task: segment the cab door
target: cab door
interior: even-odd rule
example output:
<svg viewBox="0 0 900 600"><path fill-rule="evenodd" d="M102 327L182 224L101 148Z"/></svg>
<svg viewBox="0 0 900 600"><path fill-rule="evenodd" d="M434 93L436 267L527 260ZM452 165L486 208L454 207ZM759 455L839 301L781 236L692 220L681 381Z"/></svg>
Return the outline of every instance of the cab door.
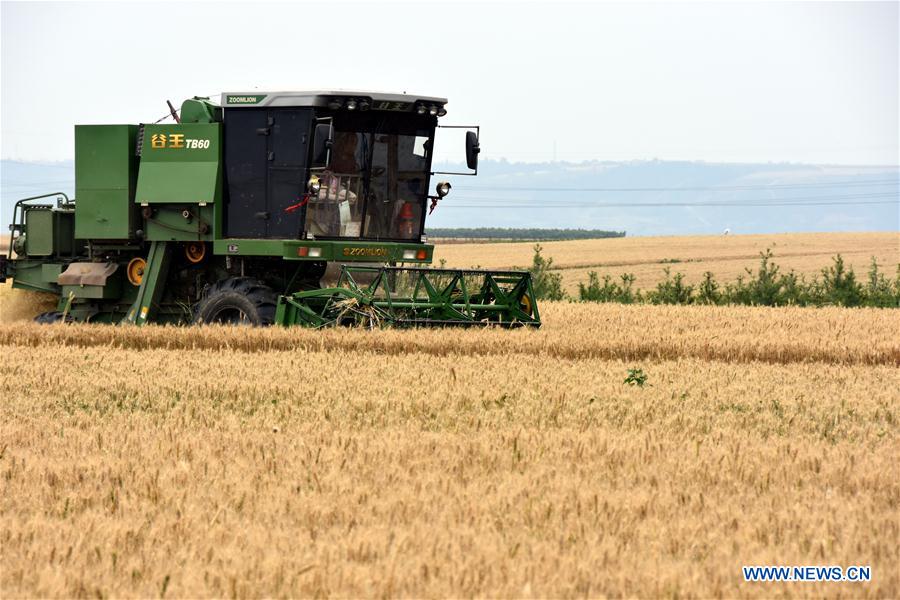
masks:
<svg viewBox="0 0 900 600"><path fill-rule="evenodd" d="M231 238L259 238L296 239L300 236L306 207L286 212L289 208L302 202L307 177L307 161L312 114L310 109L261 109L239 108L225 110L225 158L228 195L225 214L225 236Z"/></svg>

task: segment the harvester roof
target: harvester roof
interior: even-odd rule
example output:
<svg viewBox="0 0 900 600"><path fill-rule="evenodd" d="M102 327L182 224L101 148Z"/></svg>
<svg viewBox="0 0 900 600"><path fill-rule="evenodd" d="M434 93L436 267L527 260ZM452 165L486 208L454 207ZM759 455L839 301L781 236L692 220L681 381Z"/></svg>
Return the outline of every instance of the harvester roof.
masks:
<svg viewBox="0 0 900 600"><path fill-rule="evenodd" d="M232 92L222 93L221 106L228 108L241 107L312 107L335 108L339 107L349 100L368 103L368 107L377 110L407 111L420 104L442 106L448 102L446 98L400 93L389 93L366 91L332 90L333 91L318 90L314 91L274 91Z"/></svg>

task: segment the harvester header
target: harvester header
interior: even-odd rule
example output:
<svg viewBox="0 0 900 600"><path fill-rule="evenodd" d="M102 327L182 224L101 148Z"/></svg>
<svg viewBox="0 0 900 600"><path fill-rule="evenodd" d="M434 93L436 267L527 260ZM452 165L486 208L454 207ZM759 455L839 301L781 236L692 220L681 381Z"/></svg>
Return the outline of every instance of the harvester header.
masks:
<svg viewBox="0 0 900 600"><path fill-rule="evenodd" d="M369 314L368 324L540 324L528 274L447 272L428 268L434 253L424 233L425 216L452 188L448 181L438 182L431 193L433 151L439 119L447 114L446 98L367 92L312 91L279 92L235 92L222 93L220 105L200 96L184 101L179 112L172 109L173 123L75 126L76 198L49 194L16 202L11 227L13 239L8 255L0 258L0 279L12 278L14 287L58 294L58 310L41 316L41 321L160 322L234 322L321 325L351 322L332 307L353 304L355 320ZM479 128L466 128L466 163L470 174L478 173ZM418 282L419 288L403 288L406 280ZM320 320L304 318L319 310ZM416 269L405 274L398 264Z"/></svg>

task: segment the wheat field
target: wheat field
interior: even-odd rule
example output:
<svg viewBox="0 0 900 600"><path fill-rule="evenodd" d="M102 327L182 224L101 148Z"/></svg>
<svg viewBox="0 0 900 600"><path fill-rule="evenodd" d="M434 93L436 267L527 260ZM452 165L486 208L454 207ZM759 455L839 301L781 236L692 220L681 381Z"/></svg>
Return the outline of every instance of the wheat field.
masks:
<svg viewBox="0 0 900 600"><path fill-rule="evenodd" d="M889 310L621 306L544 303L545 327L538 331L332 331L35 325L20 321L0 327L3 350L0 469L3 485L0 582L4 597L497 596L501 597L694 596L897 596L898 581L898 386L900 316ZM871 564L874 579L866 584L752 584L741 581L742 564ZM623 385L627 369L638 367L649 376L644 388Z"/></svg>
<svg viewBox="0 0 900 600"><path fill-rule="evenodd" d="M47 307L47 298L11 290L0 286L0 486L0 594L3 598L208 597L853 597L890 598L900 596L900 393L900 310L786 308L543 303L541 330L330 330L32 324L27 317ZM745 583L741 565L872 565L868 583ZM647 376L643 387L624 383L630 368Z"/></svg>
<svg viewBox="0 0 900 600"><path fill-rule="evenodd" d="M822 269L831 265L833 256L840 253L848 266L864 277L874 256L882 272L893 275L900 260L900 232L878 233L823 233L656 237L633 237L569 241L541 242L544 256L554 259L553 266L563 277L563 284L568 293L576 295L579 283L587 283L590 270L616 279L623 273L635 274L635 288L648 289L664 278L664 267L685 274L685 283L698 283L706 271L712 272L720 282L728 282L758 267L760 253L770 248L774 256L773 260L785 271L793 270L807 277L818 275ZM449 267L465 268L476 265L495 269L530 266L533 254L534 242L511 243L449 244L435 247L435 261L444 260Z"/></svg>

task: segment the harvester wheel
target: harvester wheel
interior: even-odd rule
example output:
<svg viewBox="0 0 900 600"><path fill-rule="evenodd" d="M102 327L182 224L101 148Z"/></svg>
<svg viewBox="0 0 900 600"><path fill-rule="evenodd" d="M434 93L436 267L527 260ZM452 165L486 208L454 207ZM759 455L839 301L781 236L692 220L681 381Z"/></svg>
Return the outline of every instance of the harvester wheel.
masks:
<svg viewBox="0 0 900 600"><path fill-rule="evenodd" d="M63 313L58 311L48 311L50 312L45 312L38 315L33 319L35 323L42 324L54 324L63 321ZM66 315L65 320L66 323L74 322L74 318L70 315Z"/></svg>
<svg viewBox="0 0 900 600"><path fill-rule="evenodd" d="M270 326L274 321L277 298L277 294L268 286L254 278L240 277L220 280L208 288L195 310L195 322L202 323L246 324L256 326Z"/></svg>

